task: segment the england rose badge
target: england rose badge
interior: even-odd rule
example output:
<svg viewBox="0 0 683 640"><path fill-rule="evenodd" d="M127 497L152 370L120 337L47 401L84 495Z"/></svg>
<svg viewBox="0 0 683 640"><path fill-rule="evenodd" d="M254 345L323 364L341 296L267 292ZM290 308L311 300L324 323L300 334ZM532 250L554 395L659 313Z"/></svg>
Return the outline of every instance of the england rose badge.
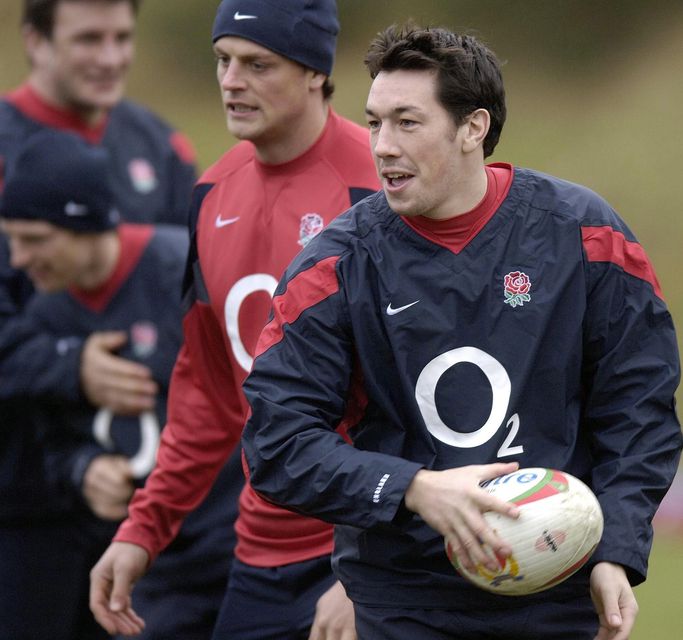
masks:
<svg viewBox="0 0 683 640"><path fill-rule="evenodd" d="M510 304L510 307L523 306L525 302L529 302L531 299L529 292L531 288L531 283L528 275L520 271L513 271L504 276L504 285L505 303Z"/></svg>

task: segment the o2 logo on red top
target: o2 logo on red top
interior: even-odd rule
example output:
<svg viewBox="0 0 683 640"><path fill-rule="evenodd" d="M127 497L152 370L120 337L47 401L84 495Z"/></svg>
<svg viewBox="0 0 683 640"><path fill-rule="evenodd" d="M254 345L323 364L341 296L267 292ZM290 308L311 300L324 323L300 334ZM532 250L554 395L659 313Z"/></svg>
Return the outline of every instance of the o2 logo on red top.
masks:
<svg viewBox="0 0 683 640"><path fill-rule="evenodd" d="M240 367L247 373L252 369L253 357L248 351L241 336L239 324L240 310L245 300L251 295L257 292L266 292L271 299L279 282L269 274L261 273L246 276L237 281L229 291L224 304L224 315L227 335L230 342L233 354ZM265 325L266 317L260 319L261 325Z"/></svg>

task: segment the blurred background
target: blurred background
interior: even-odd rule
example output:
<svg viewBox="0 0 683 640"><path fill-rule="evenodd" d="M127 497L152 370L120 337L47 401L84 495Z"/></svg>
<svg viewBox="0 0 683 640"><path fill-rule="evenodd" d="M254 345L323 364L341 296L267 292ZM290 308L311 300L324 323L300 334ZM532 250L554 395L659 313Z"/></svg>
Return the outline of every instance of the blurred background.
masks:
<svg viewBox="0 0 683 640"><path fill-rule="evenodd" d="M508 99L508 120L492 161L506 161L546 172L587 185L605 197L627 222L650 255L678 329L680 346L683 335L683 212L679 171L683 168L683 2L677 0L383 0L338 0L341 34L333 79L337 88L332 103L338 112L362 124L369 80L361 62L369 40L388 24L411 18L424 25L442 25L473 34L488 43L503 62ZM137 60L131 75L128 95L150 106L190 136L197 150L201 168L205 168L235 142L226 131L218 89L215 80L210 31L218 0L144 0L139 21ZM642 610L632 640L672 640L683 636L683 615L678 588L683 570L683 482L680 475L656 519L656 537L648 581L636 590ZM20 84L27 70L19 38L20 0L0 0L0 94Z"/></svg>

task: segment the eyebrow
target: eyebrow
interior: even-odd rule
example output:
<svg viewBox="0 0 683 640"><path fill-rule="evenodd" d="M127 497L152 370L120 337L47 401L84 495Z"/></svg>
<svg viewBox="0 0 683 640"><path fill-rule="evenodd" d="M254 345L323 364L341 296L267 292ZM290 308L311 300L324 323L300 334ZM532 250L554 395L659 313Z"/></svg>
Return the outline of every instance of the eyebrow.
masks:
<svg viewBox="0 0 683 640"><path fill-rule="evenodd" d="M396 116L400 116L406 112L411 112L419 114L423 114L424 112L420 107L411 105L402 105L394 108L390 111L390 115ZM377 117L377 114L370 108L366 107L365 110L366 115L369 115Z"/></svg>
<svg viewBox="0 0 683 640"><path fill-rule="evenodd" d="M269 52L246 53L242 54L238 53L234 54L221 49L220 47L214 46L213 51L215 55L226 55L244 62L251 62L256 60L266 62L276 59L276 55Z"/></svg>

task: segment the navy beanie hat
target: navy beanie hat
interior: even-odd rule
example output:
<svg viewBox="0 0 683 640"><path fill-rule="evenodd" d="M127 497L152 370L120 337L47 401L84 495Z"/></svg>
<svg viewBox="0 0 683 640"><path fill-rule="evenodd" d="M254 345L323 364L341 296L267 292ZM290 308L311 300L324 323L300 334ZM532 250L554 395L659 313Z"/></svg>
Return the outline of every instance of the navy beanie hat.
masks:
<svg viewBox="0 0 683 640"><path fill-rule="evenodd" d="M223 0L218 8L212 31L212 42L226 36L234 36L248 39L304 66L329 76L333 67L337 35L339 30L335 0Z"/></svg>
<svg viewBox="0 0 683 640"><path fill-rule="evenodd" d="M8 219L40 220L77 232L100 232L115 228L120 217L114 205L114 197L109 177L109 155L103 148L90 145L77 135L53 129L45 129L29 137L14 163L8 167L4 190L0 199L0 217Z"/></svg>

